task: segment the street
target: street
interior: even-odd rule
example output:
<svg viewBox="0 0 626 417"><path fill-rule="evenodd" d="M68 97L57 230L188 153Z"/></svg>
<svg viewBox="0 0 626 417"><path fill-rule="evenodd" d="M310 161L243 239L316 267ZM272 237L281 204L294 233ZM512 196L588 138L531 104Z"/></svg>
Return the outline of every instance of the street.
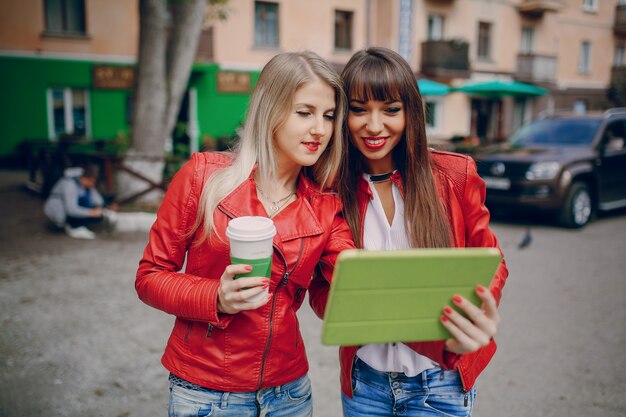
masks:
<svg viewBox="0 0 626 417"><path fill-rule="evenodd" d="M68 416L121 417L165 416L168 393L167 373L159 361L174 319L139 302L134 289L135 271L147 238L147 232L102 234L94 241L75 240L47 228L41 208L41 198L21 189L26 172L0 170L0 417ZM623 350L626 342L626 211L600 216L583 230L565 230L531 218L513 222L499 217L492 225L500 241L510 273L501 304L502 321L496 339L500 345L493 361L479 379L475 417L577 416L606 417L626 415L626 356ZM316 417L341 417L336 347L325 347L319 343L321 324L305 303L299 314L310 363ZM530 226L532 238L527 248L517 247Z"/></svg>

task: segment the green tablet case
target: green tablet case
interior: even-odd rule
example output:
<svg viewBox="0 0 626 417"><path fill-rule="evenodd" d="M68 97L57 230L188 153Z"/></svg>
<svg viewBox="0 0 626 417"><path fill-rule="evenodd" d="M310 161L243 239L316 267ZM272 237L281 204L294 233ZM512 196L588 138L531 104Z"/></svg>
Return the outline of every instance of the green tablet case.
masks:
<svg viewBox="0 0 626 417"><path fill-rule="evenodd" d="M475 293L475 286L479 284L488 287L500 263L500 252L494 248L445 248L441 249L418 249L387 251L348 250L341 253L338 259L330 289L322 331L322 343L326 345L357 345L381 343L423 341L447 339L451 336L439 321L443 308L447 305L455 307L450 298L457 293L480 306L480 301Z"/></svg>

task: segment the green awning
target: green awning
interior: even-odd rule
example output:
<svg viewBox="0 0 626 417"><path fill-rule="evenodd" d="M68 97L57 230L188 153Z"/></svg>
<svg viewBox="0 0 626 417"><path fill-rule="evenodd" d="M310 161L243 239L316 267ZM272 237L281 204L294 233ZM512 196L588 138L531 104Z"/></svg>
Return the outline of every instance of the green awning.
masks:
<svg viewBox="0 0 626 417"><path fill-rule="evenodd" d="M453 89L453 91L458 91L471 94L497 98L507 96L543 96L548 94L548 91L544 88L534 85L514 81L510 82L500 81L490 81L488 82L477 82L464 85Z"/></svg>
<svg viewBox="0 0 626 417"><path fill-rule="evenodd" d="M422 96L439 96L447 94L451 91L450 87L444 84L440 83L424 78L417 81L418 87Z"/></svg>

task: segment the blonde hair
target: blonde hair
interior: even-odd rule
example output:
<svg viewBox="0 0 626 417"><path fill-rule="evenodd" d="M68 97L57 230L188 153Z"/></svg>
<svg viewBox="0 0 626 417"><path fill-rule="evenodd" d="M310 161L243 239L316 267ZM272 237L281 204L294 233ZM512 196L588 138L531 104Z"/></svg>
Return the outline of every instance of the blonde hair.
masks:
<svg viewBox="0 0 626 417"><path fill-rule="evenodd" d="M203 223L204 228L199 242L206 240L214 228L213 215L219 203L248 177L256 163L260 177L263 182L272 180L277 170L274 146L274 134L286 120L292 108L295 92L306 83L316 80L324 82L332 88L335 94L335 118L332 138L324 152L312 167L303 167L304 174L322 187L328 187L333 183L337 174L343 153L342 123L347 105L339 75L323 59L313 52L305 51L278 54L271 59L262 70L250 99L247 118L240 138L235 149L237 154L231 166L216 171L210 176L205 184L200 198L198 214L192 233Z"/></svg>

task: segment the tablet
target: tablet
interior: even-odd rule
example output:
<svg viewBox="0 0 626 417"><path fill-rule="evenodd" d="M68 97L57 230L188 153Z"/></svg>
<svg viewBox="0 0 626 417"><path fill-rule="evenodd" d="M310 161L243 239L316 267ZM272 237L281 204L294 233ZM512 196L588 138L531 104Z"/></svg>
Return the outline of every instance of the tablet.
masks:
<svg viewBox="0 0 626 417"><path fill-rule="evenodd" d="M480 301L475 292L475 287L478 283L488 288L501 260L500 252L494 248L445 248L440 249L418 249L387 251L345 250L338 258L330 288L322 330L322 343L326 345L359 345L375 343L408 342L448 339L450 335L440 322L443 308L447 305L455 307L450 298L457 293L480 306Z"/></svg>

